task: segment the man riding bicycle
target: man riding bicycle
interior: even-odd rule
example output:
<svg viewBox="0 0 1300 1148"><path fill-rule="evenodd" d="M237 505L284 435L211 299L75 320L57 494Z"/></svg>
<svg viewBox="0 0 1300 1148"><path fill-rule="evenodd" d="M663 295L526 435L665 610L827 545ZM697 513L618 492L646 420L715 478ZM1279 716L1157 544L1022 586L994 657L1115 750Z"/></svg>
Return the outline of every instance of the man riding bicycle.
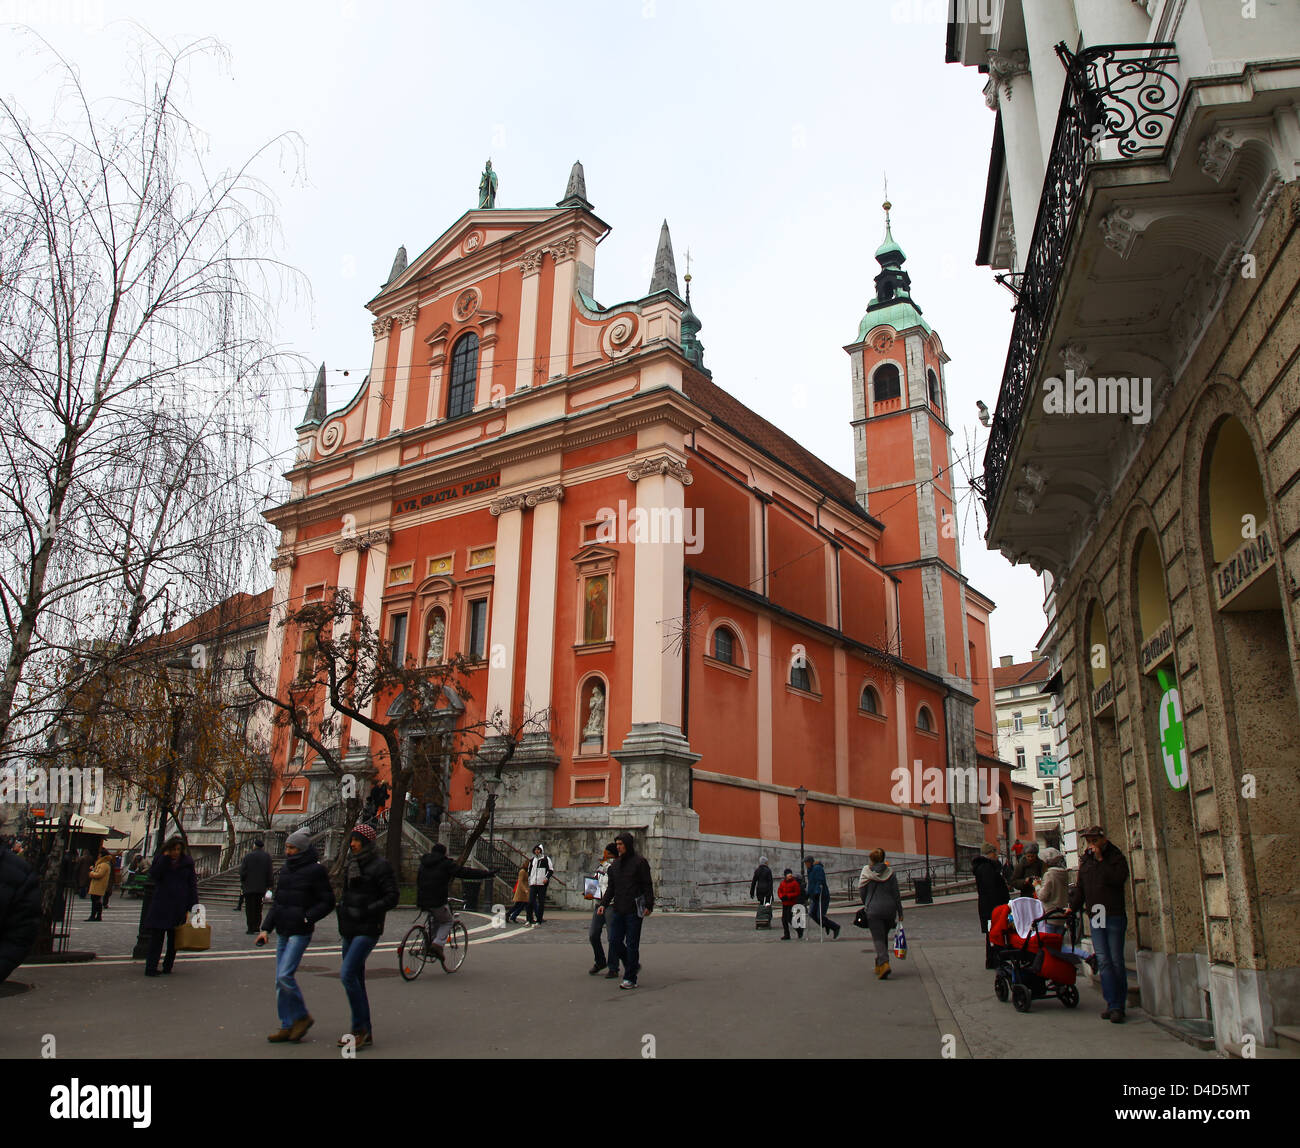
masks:
<svg viewBox="0 0 1300 1148"><path fill-rule="evenodd" d="M446 845L436 842L428 854L422 856L417 878L417 907L427 912L437 928L431 944L433 955L441 961L443 957L443 946L452 927L453 918L448 905L448 890L451 880L458 877L464 879L493 879L493 871L459 865L447 856Z"/></svg>

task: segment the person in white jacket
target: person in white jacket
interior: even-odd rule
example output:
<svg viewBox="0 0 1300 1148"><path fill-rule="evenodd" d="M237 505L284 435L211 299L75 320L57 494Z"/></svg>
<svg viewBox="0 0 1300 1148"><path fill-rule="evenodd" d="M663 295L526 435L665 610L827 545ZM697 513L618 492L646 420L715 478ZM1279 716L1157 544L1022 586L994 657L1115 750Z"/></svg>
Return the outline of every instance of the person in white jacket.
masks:
<svg viewBox="0 0 1300 1148"><path fill-rule="evenodd" d="M588 891L584 892L584 898L595 902L589 929L589 940L592 946L595 962L588 975L596 975L607 968L608 963L602 941L602 933L605 926L605 916L597 911L600 899L604 896L608 886L608 873L611 863L617 855L616 846L612 843L605 845L600 864L593 875L596 885L595 892ZM606 973L608 978L615 978L619 975L616 965Z"/></svg>
<svg viewBox="0 0 1300 1148"><path fill-rule="evenodd" d="M530 898L536 925L543 924L544 906L547 886L554 870L551 860L545 852L543 845L539 843L534 848L529 867Z"/></svg>

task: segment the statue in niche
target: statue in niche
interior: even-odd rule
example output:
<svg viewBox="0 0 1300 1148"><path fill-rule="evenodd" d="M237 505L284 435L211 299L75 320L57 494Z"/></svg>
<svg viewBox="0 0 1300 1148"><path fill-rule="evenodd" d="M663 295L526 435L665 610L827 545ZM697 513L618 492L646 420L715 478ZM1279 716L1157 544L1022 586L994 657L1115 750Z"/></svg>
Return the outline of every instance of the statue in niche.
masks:
<svg viewBox="0 0 1300 1148"><path fill-rule="evenodd" d="M594 745L599 746L603 740L604 727L605 694L598 681L593 686L589 696L587 721L583 729L583 746Z"/></svg>
<svg viewBox="0 0 1300 1148"><path fill-rule="evenodd" d="M443 658L445 642L445 622L441 613L435 613L427 634L428 643L427 664L437 664L442 662Z"/></svg>

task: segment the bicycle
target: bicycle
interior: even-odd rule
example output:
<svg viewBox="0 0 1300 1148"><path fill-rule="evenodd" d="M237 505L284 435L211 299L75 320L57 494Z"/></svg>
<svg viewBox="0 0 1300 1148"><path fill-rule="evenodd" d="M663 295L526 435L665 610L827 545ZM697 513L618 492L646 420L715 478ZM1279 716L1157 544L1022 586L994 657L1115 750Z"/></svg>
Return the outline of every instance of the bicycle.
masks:
<svg viewBox="0 0 1300 1148"><path fill-rule="evenodd" d="M453 973L461 967L467 953L469 934L457 911L464 903L463 899L449 898L448 905L452 913L451 929L444 943L442 956L437 958L433 951L433 939L437 931L437 925L432 919L432 910L424 910L424 921L419 921L408 930L397 950L399 971L404 980L409 982L417 979L430 959L438 959L445 973Z"/></svg>

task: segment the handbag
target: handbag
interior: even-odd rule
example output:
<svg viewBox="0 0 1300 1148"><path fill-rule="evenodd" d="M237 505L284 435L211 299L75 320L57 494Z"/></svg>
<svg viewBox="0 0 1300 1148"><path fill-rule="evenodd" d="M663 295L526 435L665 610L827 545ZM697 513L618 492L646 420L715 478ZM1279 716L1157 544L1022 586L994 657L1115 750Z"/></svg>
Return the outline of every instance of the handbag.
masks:
<svg viewBox="0 0 1300 1148"><path fill-rule="evenodd" d="M894 941L894 956L898 959L906 959L907 953L907 943L905 933L901 923L897 929Z"/></svg>
<svg viewBox="0 0 1300 1148"><path fill-rule="evenodd" d="M853 920L853 924L857 927L865 929L869 928L869 925L865 906L858 910Z"/></svg>
<svg viewBox="0 0 1300 1148"><path fill-rule="evenodd" d="M175 928L173 932L175 948L177 951L196 952L209 951L211 942L211 926L207 925L196 927L191 924L187 913L186 921Z"/></svg>

